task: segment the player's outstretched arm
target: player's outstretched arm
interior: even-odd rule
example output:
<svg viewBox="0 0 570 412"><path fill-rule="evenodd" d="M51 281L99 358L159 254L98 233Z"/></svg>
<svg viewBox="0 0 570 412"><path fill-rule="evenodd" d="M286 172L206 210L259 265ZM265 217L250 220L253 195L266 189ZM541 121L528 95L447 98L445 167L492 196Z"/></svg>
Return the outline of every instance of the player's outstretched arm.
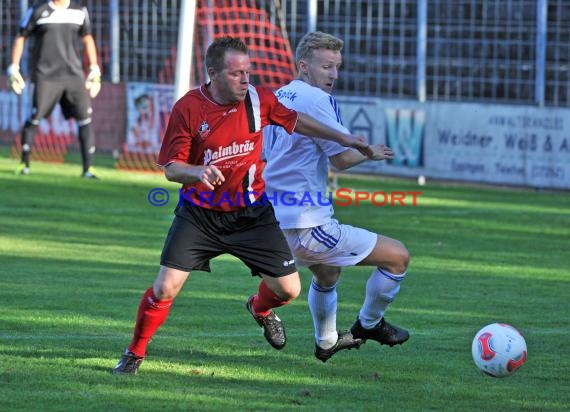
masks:
<svg viewBox="0 0 570 412"><path fill-rule="evenodd" d="M363 155L358 151L354 149L349 149L342 152L329 158L334 167L339 170L344 170L357 165L367 160L373 160L377 161L393 159L393 153L392 149L382 144L376 144L369 147L372 149L373 155L369 157Z"/></svg>
<svg viewBox="0 0 570 412"><path fill-rule="evenodd" d="M358 135L346 134L332 128L310 116L304 113L298 112L298 120L294 131L307 136L321 138L337 142L343 146L353 148L357 150L365 156L371 158L374 154L363 135Z"/></svg>
<svg viewBox="0 0 570 412"><path fill-rule="evenodd" d="M164 167L165 176L167 180L183 184L190 184L198 182L204 183L210 190L214 190L216 185L217 186L221 185L225 180L225 179L221 171L214 165L200 166L196 166L181 162L173 162Z"/></svg>

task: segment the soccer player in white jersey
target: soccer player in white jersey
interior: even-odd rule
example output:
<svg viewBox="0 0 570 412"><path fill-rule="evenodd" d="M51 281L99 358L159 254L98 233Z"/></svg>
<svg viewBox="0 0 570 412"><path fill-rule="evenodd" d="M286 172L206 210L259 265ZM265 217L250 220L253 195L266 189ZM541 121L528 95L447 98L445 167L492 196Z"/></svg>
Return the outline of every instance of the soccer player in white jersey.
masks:
<svg viewBox="0 0 570 412"><path fill-rule="evenodd" d="M286 193L296 192L298 203L274 201L275 214L298 264L309 268L313 275L308 301L315 328L315 356L324 363L339 350L357 348L368 339L392 346L407 341L410 335L406 330L390 324L383 318L386 310L397 294L408 267L409 253L400 241L363 229L340 223L333 217L333 208L325 202L299 202L308 193L312 199L326 199L328 166L330 162L336 169L345 170L368 159L357 151L323 139L309 137L296 133L289 135L283 128L272 126L265 129L264 142L264 156L267 162L264 172L269 196L279 200ZM342 40L322 32L312 32L302 38L296 50L297 78L276 92L279 101L291 109L307 113L333 128L347 132L342 123L337 102L331 95L342 61ZM337 331L336 322L337 300L337 288L342 266L374 266L366 285L365 299L355 322L350 331ZM392 159L392 150L384 145L372 145L375 155L372 160Z"/></svg>

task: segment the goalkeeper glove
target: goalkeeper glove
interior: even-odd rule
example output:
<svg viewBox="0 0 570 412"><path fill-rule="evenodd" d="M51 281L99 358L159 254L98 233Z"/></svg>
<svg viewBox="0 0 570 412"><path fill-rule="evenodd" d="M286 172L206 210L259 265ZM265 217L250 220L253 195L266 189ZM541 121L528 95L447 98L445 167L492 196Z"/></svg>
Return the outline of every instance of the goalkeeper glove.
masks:
<svg viewBox="0 0 570 412"><path fill-rule="evenodd" d="M101 72L99 66L96 64L89 66L89 72L86 81L85 86L88 91L91 98L95 98L101 90Z"/></svg>
<svg viewBox="0 0 570 412"><path fill-rule="evenodd" d="M11 64L7 69L8 80L8 84L12 91L18 95L20 95L25 87L25 82L19 70L19 65L15 64Z"/></svg>

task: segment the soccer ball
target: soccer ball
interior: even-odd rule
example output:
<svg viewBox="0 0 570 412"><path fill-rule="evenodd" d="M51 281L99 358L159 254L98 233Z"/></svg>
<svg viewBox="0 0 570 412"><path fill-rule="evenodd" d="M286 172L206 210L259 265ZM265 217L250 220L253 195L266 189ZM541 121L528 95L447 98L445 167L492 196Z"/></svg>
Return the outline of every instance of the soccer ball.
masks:
<svg viewBox="0 0 570 412"><path fill-rule="evenodd" d="M504 377L509 376L522 366L526 360L527 354L527 348L525 340L518 330L508 324L502 323L494 323L486 326L479 330L475 336L472 343L472 357L477 367L486 374L495 377Z"/></svg>

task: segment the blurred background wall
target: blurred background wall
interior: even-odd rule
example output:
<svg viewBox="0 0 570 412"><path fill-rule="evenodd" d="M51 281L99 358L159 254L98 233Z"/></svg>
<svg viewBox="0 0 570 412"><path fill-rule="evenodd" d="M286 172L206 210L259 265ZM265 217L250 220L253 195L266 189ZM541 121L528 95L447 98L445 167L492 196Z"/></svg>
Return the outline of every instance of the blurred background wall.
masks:
<svg viewBox="0 0 570 412"><path fill-rule="evenodd" d="M214 36L239 32L252 39L262 27L276 27L276 35L288 44L289 50L277 50L279 54L292 54L299 39L309 30L325 31L345 39L343 67L335 91L345 114L345 123L367 134L371 142L384 142L395 146L401 161L385 165L363 165L359 171L413 176L423 174L440 178L570 188L570 131L568 119L570 104L570 0L554 0L197 0L197 18L191 83L196 84L205 81L201 56ZM105 82L102 93L94 102L94 108L99 148L104 151L139 150L125 146L129 139L141 139L131 134L145 94L156 106L152 115L158 135L163 130L172 101L169 87L173 86L181 0L89 0L84 2L89 9ZM0 144L12 144L29 109L26 97L18 99L7 90L5 79L0 78ZM10 61L11 44L28 1L0 0L0 65L4 72ZM451 153L453 158L446 159L439 155L441 150ZM140 150L154 152L156 145L151 144ZM225 7L235 14L218 14ZM264 79L254 76L253 83L263 83ZM253 69L256 76L262 71L260 66ZM274 59L276 55L265 55L266 60ZM253 25L265 20L266 26ZM491 159L477 162L478 157Z"/></svg>

